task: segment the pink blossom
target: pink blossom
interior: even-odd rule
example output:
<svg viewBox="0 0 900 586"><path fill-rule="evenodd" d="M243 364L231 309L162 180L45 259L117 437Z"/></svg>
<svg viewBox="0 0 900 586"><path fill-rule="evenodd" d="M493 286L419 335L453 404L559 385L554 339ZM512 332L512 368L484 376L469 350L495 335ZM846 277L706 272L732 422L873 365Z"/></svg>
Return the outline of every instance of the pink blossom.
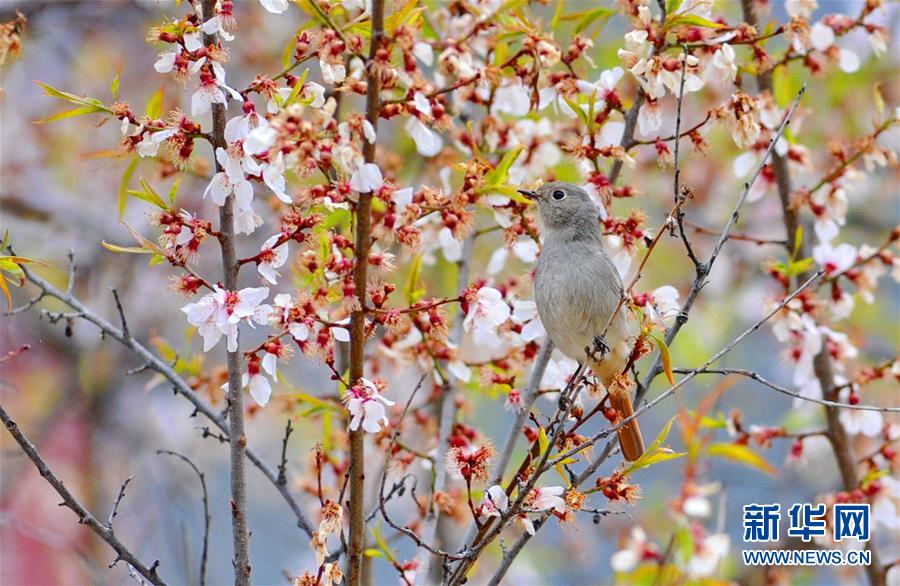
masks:
<svg viewBox="0 0 900 586"><path fill-rule="evenodd" d="M383 397L378 386L373 382L361 377L359 382L348 390L345 400L347 404L347 408L352 417L349 428L351 431L355 431L362 425L363 430L370 433L376 433L389 423L384 406L390 406L395 403Z"/></svg>

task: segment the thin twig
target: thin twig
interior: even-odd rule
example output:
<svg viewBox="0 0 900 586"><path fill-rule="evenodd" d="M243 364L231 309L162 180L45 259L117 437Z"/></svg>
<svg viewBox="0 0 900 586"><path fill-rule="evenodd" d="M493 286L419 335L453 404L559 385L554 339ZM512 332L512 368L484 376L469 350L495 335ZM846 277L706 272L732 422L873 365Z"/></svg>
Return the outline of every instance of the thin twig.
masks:
<svg viewBox="0 0 900 586"><path fill-rule="evenodd" d="M750 378L771 389L793 398L834 408L853 410L900 413L900 407L883 407L872 405L851 404L816 398L802 395L766 379L754 371L736 368L708 368L696 369L674 368L672 372L685 374L695 371L699 374L739 375Z"/></svg>
<svg viewBox="0 0 900 586"><path fill-rule="evenodd" d="M118 508L121 502L124 498L126 489L129 483L134 479L134 474L125 479L120 488L107 521L107 527L111 532L113 529L113 522L118 513Z"/></svg>
<svg viewBox="0 0 900 586"><path fill-rule="evenodd" d="M121 560L133 568L145 579L154 585L161 586L165 584L157 572L159 564L158 560L149 567L139 560L115 535L111 527L111 522L105 526L93 516L87 510L69 491L64 484L53 472L39 453L36 448L20 430L15 422L9 416L0 404L0 419L25 454L32 462L40 474L64 500L61 504L72 510L79 517L79 523L86 525L115 551L117 556L112 565L117 561Z"/></svg>
<svg viewBox="0 0 900 586"><path fill-rule="evenodd" d="M282 447L280 463L278 467L278 474L277 483L283 486L287 481L286 471L287 467L287 448L289 439L294 429L291 421L289 418L286 424L284 436L282 442Z"/></svg>
<svg viewBox="0 0 900 586"><path fill-rule="evenodd" d="M174 370L171 365L154 354L149 349L134 338L126 339L118 328L88 308L74 295L64 293L26 267L22 267L26 279L36 286L47 296L59 300L76 311L71 313L58 315L67 319L80 318L96 326L103 334L116 340L148 364L149 368L163 376L172 386L173 390L187 399L194 407L196 411L203 414L222 432L228 432L227 422L186 383ZM278 490L297 518L297 524L309 537L314 532L314 528L287 487L278 485L276 471L265 462L249 445L246 449L246 457ZM228 437L219 436L220 441L229 442ZM208 435L216 437L215 433L206 428ZM52 320L54 314L48 313Z"/></svg>

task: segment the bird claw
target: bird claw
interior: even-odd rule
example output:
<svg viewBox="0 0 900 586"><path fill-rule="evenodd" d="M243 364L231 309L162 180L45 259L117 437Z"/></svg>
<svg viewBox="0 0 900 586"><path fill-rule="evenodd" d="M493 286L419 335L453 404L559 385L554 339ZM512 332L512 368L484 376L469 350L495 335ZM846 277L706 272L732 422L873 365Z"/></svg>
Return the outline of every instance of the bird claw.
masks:
<svg viewBox="0 0 900 586"><path fill-rule="evenodd" d="M610 352L610 348L602 335L595 335L593 339L593 348L588 353L595 361L603 361Z"/></svg>

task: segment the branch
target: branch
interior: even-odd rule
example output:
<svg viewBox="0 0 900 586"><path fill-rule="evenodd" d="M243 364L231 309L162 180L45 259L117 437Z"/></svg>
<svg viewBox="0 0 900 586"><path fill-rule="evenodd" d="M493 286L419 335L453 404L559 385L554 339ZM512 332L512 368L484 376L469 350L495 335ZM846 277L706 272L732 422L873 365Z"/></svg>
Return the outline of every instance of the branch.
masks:
<svg viewBox="0 0 900 586"><path fill-rule="evenodd" d="M228 432L227 422L191 388L174 370L171 365L157 356L133 337L126 339L121 331L109 322L92 311L73 295L58 290L47 281L31 272L27 267L23 267L24 276L42 291L44 295L58 300L75 310L73 317L84 319L97 327L103 335L115 339L147 364L148 368L158 373L171 383L174 391L183 396L192 404L197 412L201 413L223 432ZM310 537L315 530L286 486L278 485L276 472L251 448L247 446L245 455L279 491L297 518L297 525ZM212 436L217 437L212 431L207 433ZM224 436L219 439L229 441Z"/></svg>
<svg viewBox="0 0 900 586"><path fill-rule="evenodd" d="M372 193L360 193L356 211L355 232L355 253L353 275L358 308L351 313L351 329L349 379L351 385L356 384L364 373L366 331L367 279L368 256L371 245L371 225ZM362 578L362 564L365 541L365 516L364 507L365 485L364 430L358 429L349 431L350 441L349 555L348 564L348 586L359 586ZM384 0L373 0L371 8L372 22L371 27L372 31L367 64L366 117L377 135L378 122L380 117L380 79L374 63L384 35ZM374 163L376 154L376 142L364 141L363 154L366 163Z"/></svg>
<svg viewBox="0 0 900 586"><path fill-rule="evenodd" d="M774 154L775 145L786 129L806 89L805 84L799 92L774 136L770 139L768 147L750 179L744 183L743 190L717 240L708 261L695 265L696 277L683 307L676 321L667 331L665 341L667 346L670 346L682 327L687 321L689 313L701 290L706 285L706 278L709 274L720 252L727 241L731 230L738 218L743 205L752 188L766 164L769 157ZM635 396L635 404L640 404L654 379L662 372L662 362L661 353L657 352L656 358L650 371L641 383Z"/></svg>
<svg viewBox="0 0 900 586"><path fill-rule="evenodd" d="M113 522L118 512L118 508L121 502L124 498L127 486L134 478L134 474L125 479L120 488L107 521L107 526L112 532Z"/></svg>
<svg viewBox="0 0 900 586"><path fill-rule="evenodd" d="M249 586L251 571L245 471L244 463L246 446L241 365L242 358L239 345L233 352L227 352L228 418L228 429L230 453L232 529L235 579L235 586ZM219 211L219 240L221 251L225 290L237 291L239 266L235 251L234 222L234 195L229 193ZM217 148L227 148L224 132L226 123L226 111L225 104L212 104L212 130L210 137L213 149L215 170L220 173L222 169L215 155ZM203 18L212 18L215 12L216 0L202 0ZM217 45L219 40L217 34L203 34L204 46Z"/></svg>
<svg viewBox="0 0 900 586"><path fill-rule="evenodd" d="M177 452L162 449L155 452L158 454L170 455L180 459L190 466L198 477L200 481L202 493L202 500L204 516L204 532L200 566L200 570L199 582L200 586L205 586L206 580L208 557L208 552L211 517L209 510L208 495L205 476L193 462L187 457Z"/></svg>
<svg viewBox="0 0 900 586"><path fill-rule="evenodd" d="M851 450L846 432L838 417L838 411L833 408L826 408L826 416L828 431L827 437L832 446L845 490L852 491L859 487L859 478L856 467L856 462ZM792 206L792 193L791 178L787 160L775 152L773 159L773 167L786 230L786 241L790 243L794 240L800 225L799 211ZM831 363L827 348L823 348L813 361L814 373L820 384L824 399L832 401L837 398L837 390L834 381ZM870 544L866 544L871 556L871 563L864 568L872 586L884 586L886 582L886 573L879 559L877 550ZM741 0L742 15L746 23L755 27L758 21L752 0ZM762 92L767 91L774 96L774 89L771 70L758 74L757 79L758 89ZM802 259L808 256L805 238L800 241L799 254Z"/></svg>
<svg viewBox="0 0 900 586"><path fill-rule="evenodd" d="M72 510L79 517L79 523L86 525L115 551L117 556L110 567L120 560L125 562L153 585L162 586L166 583L161 579L157 572L159 561L155 561L149 568L135 556L115 535L112 528L112 521L119 503L124 495L124 489L130 479L130 477L123 485L116 500L107 525L100 523L68 490L63 483L52 471L41 456L35 447L19 429L16 422L12 420L0 404L0 419L25 454L32 462L40 474L53 488L63 500L62 505Z"/></svg>
<svg viewBox="0 0 900 586"><path fill-rule="evenodd" d="M449 443L457 411L454 398L455 388L447 379L442 386L442 393L439 411L438 450L435 465L435 474L432 494L422 532L424 539L437 544L437 536L440 519L440 509L434 507L433 499L434 495L445 490L447 473L443 458L450 448ZM457 291L462 292L468 284L475 238L473 234L465 240L460 260L458 261ZM430 577L435 559L423 550L419 555L419 567L424 570L417 573L416 584L426 584ZM460 309L457 313L449 341L452 345L459 347L463 332L465 313Z"/></svg>
<svg viewBox="0 0 900 586"><path fill-rule="evenodd" d="M279 485L285 485L287 481L286 473L287 465L287 449L289 438L294 429L291 421L289 418L286 425L284 437L282 443L281 459L278 468L278 474L277 481Z"/></svg>
<svg viewBox="0 0 900 586"><path fill-rule="evenodd" d="M844 403L804 396L766 379L754 371L746 369L728 368L719 368L715 369L709 368L695 369L675 368L672 372L685 374L695 371L699 374L739 375L750 378L771 389L793 398L834 408L891 413L900 413L900 407L883 407L871 405L865 405Z"/></svg>

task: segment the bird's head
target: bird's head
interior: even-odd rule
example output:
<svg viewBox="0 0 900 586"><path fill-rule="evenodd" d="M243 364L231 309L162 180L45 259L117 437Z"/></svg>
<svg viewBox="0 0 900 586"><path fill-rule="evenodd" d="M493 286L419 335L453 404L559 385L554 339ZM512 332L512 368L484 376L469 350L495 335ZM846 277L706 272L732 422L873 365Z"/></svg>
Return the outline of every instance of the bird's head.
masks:
<svg viewBox="0 0 900 586"><path fill-rule="evenodd" d="M568 182L554 181L540 186L535 191L519 189L519 193L536 202L541 219L545 227L552 229L562 229L587 224L597 226L598 207L585 190L579 186Z"/></svg>

